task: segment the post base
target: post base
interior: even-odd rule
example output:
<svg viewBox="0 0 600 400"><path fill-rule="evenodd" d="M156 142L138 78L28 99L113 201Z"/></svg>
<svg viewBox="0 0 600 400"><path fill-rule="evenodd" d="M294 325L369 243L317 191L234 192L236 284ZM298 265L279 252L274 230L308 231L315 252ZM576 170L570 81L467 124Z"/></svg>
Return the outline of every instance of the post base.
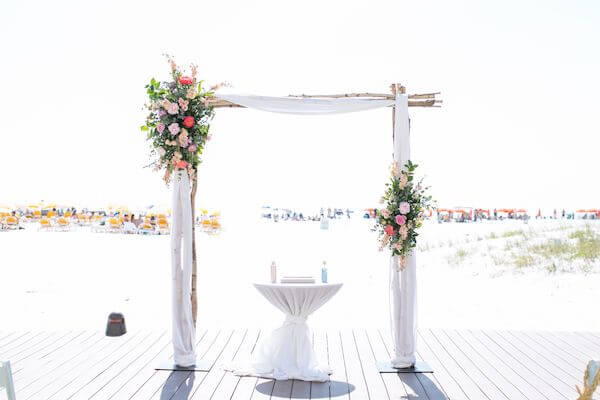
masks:
<svg viewBox="0 0 600 400"><path fill-rule="evenodd" d="M163 361L156 366L155 370L180 371L199 371L206 372L210 371L214 363L213 361L207 360L198 359L193 366L181 366L174 364L172 359Z"/></svg>
<svg viewBox="0 0 600 400"><path fill-rule="evenodd" d="M393 367L390 361L377 361L377 367L380 373L433 373L433 369L424 361L418 360L412 367L406 368L397 368Z"/></svg>

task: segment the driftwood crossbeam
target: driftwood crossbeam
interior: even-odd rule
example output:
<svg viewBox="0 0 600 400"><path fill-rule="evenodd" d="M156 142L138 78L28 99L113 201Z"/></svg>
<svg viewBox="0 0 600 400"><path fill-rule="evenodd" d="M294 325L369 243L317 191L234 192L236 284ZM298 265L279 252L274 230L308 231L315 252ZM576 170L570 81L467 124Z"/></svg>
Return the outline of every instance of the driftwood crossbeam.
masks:
<svg viewBox="0 0 600 400"><path fill-rule="evenodd" d="M375 99L379 100L383 99L387 100L391 100L395 99L395 92L405 93L405 88L399 84L391 84L392 93L373 93L369 92L359 93L335 94L323 95L309 95L305 94L291 95L288 97L303 98L354 98ZM411 94L408 95L408 107L441 107L442 100L437 98L440 92L433 92L435 93ZM245 108L246 107L218 98L213 98L208 100L208 104L216 108L235 107Z"/></svg>

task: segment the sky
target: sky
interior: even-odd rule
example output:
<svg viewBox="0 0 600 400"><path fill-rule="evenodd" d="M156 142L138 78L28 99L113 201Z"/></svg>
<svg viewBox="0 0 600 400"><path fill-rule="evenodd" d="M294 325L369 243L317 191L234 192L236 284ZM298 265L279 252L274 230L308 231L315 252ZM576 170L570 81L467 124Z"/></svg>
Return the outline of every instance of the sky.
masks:
<svg viewBox="0 0 600 400"><path fill-rule="evenodd" d="M161 180L162 174L147 168L149 147L138 127L144 123L145 84L152 78L168 79L168 66L162 54L169 53L181 64L198 63L200 77L209 83L230 82L230 92L266 95L306 93L388 92L390 83L401 82L409 93L442 92L443 108L411 109L411 155L441 206L576 208L600 207L599 160L600 54L597 50L600 33L600 4L592 1L426 1L225 1L149 1L55 2L3 0L0 6L0 88L0 203L47 201L72 202L85 206L169 204L170 191ZM363 207L377 205L392 157L391 109L330 116L290 116L243 109L217 109L199 176L198 205L207 207L248 209L265 204L293 207Z"/></svg>

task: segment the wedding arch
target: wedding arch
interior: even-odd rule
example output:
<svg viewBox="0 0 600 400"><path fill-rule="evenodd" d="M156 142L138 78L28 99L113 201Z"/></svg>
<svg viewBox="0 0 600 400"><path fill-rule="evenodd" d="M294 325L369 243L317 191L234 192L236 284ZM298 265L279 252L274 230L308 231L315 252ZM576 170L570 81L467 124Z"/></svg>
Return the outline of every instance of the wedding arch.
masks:
<svg viewBox="0 0 600 400"><path fill-rule="evenodd" d="M323 95L294 95L279 97L211 93L202 99L200 118L215 109L227 107L238 108L251 108L271 112L301 115L319 115L362 111L385 107L392 107L393 143L394 162L403 167L410 159L410 132L409 107L440 107L442 101L436 97L440 93L407 94L404 86L397 83L391 85L391 93L358 93ZM172 293L173 299L172 320L174 364L183 367L197 365L195 346L195 325L197 317L197 264L194 229L194 209L197 184L195 170L190 169L189 163L183 162L181 157L175 151L174 168L171 247L172 265ZM395 368L405 368L415 364L416 341L416 255L412 251L404 263L404 268L397 268L397 258L392 256L392 310L394 350L391 366ZM179 105L168 102L160 105L163 115L176 113L179 107L192 108L195 89L190 89L193 94L186 100L179 99ZM158 93L160 86L154 79L147 87L152 100L152 93ZM208 128L198 131L199 144L203 145L208 133ZM196 145L185 130L184 141L195 149ZM177 75L180 83L186 84L193 78ZM195 119L186 124L187 116L182 121L184 126L191 129ZM178 126L175 133L171 132L181 142ZM191 67L193 75L195 81L195 67ZM167 128L163 123L162 129L160 134ZM148 126L143 126L141 130L149 130ZM176 70L172 63L174 74Z"/></svg>

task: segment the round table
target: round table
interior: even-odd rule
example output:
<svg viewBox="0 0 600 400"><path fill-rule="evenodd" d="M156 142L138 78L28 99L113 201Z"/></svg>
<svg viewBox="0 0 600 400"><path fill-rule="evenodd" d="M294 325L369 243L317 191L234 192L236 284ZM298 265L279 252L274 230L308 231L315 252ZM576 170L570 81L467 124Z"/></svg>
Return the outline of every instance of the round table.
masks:
<svg viewBox="0 0 600 400"><path fill-rule="evenodd" d="M337 293L342 286L342 283L326 284L260 284L256 283L255 287L268 301L284 313L286 317L282 326L276 329L267 337L261 341L253 353L251 362L252 370L250 374L279 380L296 379L307 381L327 381L332 371L329 366L319 364L313 348L312 338L306 321L309 315L323 305Z"/></svg>

